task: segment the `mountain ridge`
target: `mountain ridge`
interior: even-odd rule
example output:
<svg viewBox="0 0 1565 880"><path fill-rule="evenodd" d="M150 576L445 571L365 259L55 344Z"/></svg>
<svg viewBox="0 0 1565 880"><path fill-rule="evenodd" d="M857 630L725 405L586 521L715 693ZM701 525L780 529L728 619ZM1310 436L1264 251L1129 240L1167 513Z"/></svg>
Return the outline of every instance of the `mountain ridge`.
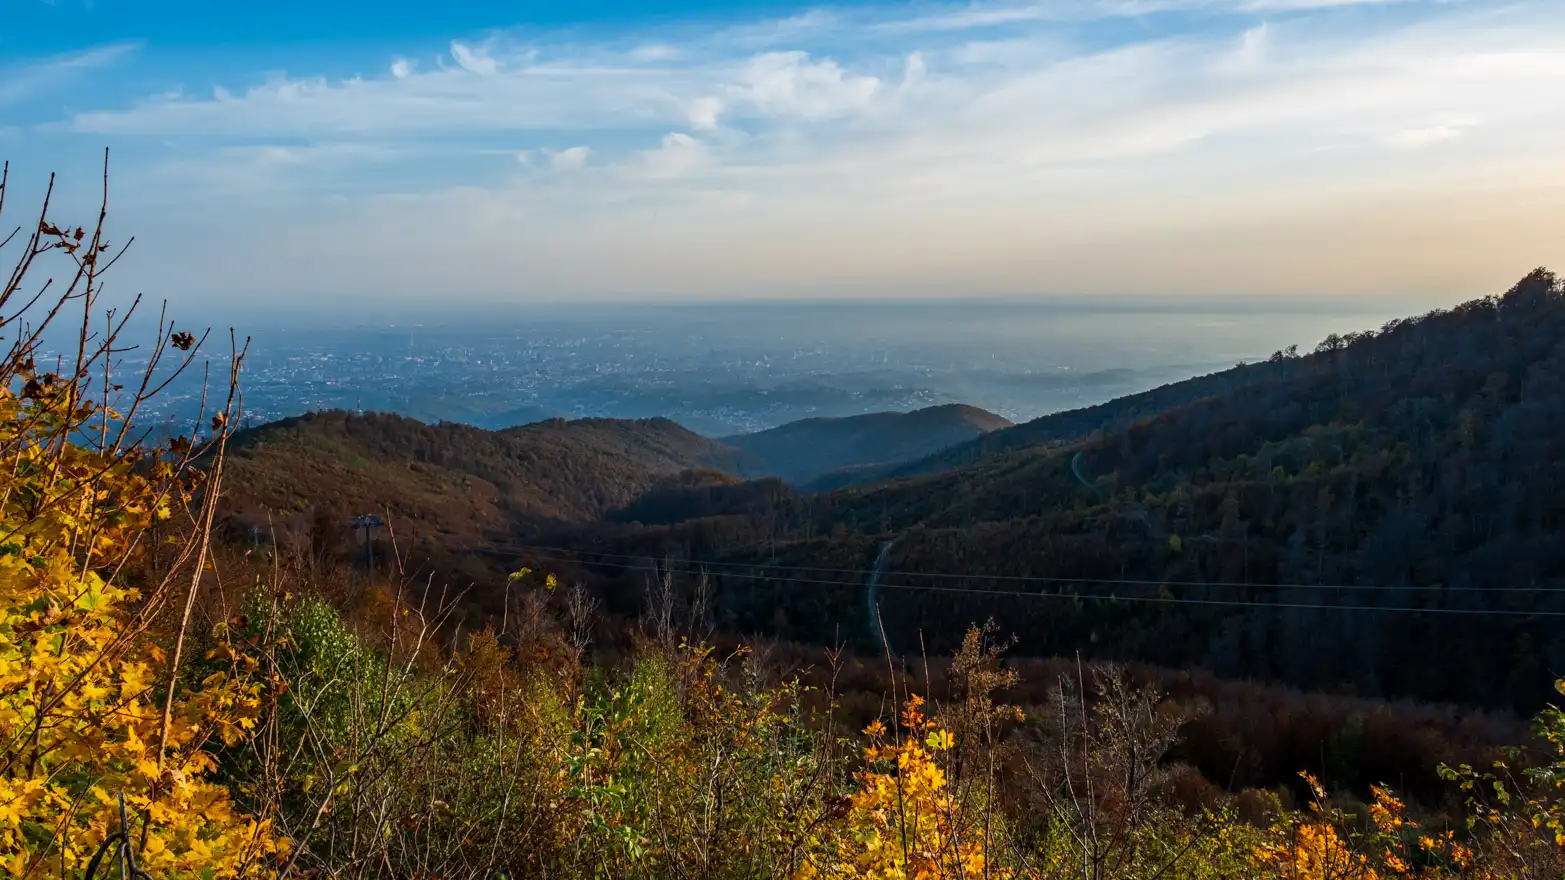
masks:
<svg viewBox="0 0 1565 880"><path fill-rule="evenodd" d="M690 431L669 420L555 419L494 431L452 422L428 424L393 414L333 410L286 419L242 431L232 440L226 465L225 502L230 526L243 529L262 525L341 540L341 524L354 514L386 515L409 546L427 545L449 561L527 530L598 521L670 475L698 467L751 475L759 463L746 454ZM478 561L463 560L458 567L471 574L487 571Z"/></svg>
<svg viewBox="0 0 1565 880"><path fill-rule="evenodd" d="M758 456L772 474L802 486L838 470L884 465L893 466L1013 424L1003 417L968 404L946 404L905 412L891 411L841 417L815 417L790 422L765 431L721 437L720 441Z"/></svg>

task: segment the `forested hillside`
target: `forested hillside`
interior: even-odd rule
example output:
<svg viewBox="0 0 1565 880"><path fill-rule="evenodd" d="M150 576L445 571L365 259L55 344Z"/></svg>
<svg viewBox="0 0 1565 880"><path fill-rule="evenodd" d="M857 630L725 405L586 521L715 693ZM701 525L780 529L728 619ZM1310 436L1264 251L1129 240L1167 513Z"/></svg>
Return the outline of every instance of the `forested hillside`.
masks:
<svg viewBox="0 0 1565 880"><path fill-rule="evenodd" d="M1264 369L1256 365L1242 365L1210 375L1199 376L1083 408L1051 414L1023 423L991 430L973 438L952 444L908 461L839 472L819 481L816 485L827 490L855 484L865 484L900 477L940 472L965 465L1012 450L1078 440L1100 430L1115 430L1197 400L1228 393L1250 384L1273 381L1283 369L1280 359Z"/></svg>
<svg viewBox="0 0 1565 880"><path fill-rule="evenodd" d="M1565 433L1565 293L1556 277L1539 269L1506 293L1322 343L1302 357L1285 352L1235 373L1220 395L1211 378L1153 393L1196 398L1114 430L1097 430L1072 443L1026 446L954 469L768 506L747 519L733 516L620 535L614 541L624 552L754 565L710 572L726 600L732 626L828 640L845 631L865 639L863 573L890 540L880 610L894 645L944 648L960 635L960 622L997 613L1032 655L1075 651L1283 680L1309 687L1532 708L1546 696L1550 673L1564 668L1565 581ZM992 593L1065 594L1012 599Z"/></svg>
<svg viewBox="0 0 1565 880"><path fill-rule="evenodd" d="M765 457L699 437L665 420L550 422L498 433L377 416L319 415L271 426L240 437L232 463L240 512L332 510L325 533L350 512L381 511L473 577L509 570L527 543L612 554L582 573L610 594L639 595L645 575L625 576L627 560L682 559L687 573L705 570L723 627L808 641L849 640L876 651L882 623L893 646L948 649L968 622L997 614L1033 656L1074 652L1281 681L1311 688L1532 710L1546 697L1550 674L1565 667L1565 545L1556 538L1565 515L1565 397L1565 297L1555 276L1539 269L1506 293L1273 356L1269 361L984 435L906 467L933 471L807 496L776 480L742 481L769 469ZM877 558L883 567L875 624L861 585ZM842 447L795 443L799 457L838 455ZM985 443L1004 450L958 466L942 466L983 452ZM777 434L829 427L801 422Z"/></svg>
<svg viewBox="0 0 1565 880"><path fill-rule="evenodd" d="M455 423L429 425L396 415L330 411L272 423L236 435L227 465L233 478L226 496L230 522L238 528L286 526L314 530L317 539L347 540L347 519L363 512L381 515L398 529L408 549L424 546L454 562L473 549L549 523L595 521L622 507L667 476L691 468L711 468L745 475L758 467L749 455L689 431L668 420L552 420L494 432Z"/></svg>
<svg viewBox="0 0 1565 880"><path fill-rule="evenodd" d="M810 418L756 433L722 438L723 442L758 456L766 472L796 484L804 484L837 471L852 471L874 465L893 465L915 459L1011 425L1008 419L975 407L951 403L905 413L885 412L838 418Z"/></svg>

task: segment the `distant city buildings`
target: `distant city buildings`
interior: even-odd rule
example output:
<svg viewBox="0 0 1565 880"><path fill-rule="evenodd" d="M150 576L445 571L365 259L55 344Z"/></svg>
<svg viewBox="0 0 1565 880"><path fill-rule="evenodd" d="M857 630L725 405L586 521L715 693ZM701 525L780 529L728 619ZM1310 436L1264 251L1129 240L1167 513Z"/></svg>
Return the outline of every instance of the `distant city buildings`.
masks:
<svg viewBox="0 0 1565 880"><path fill-rule="evenodd" d="M256 333L242 373L243 416L253 424L325 409L392 411L425 421L459 421L493 429L554 417L670 418L712 436L758 431L801 418L916 409L948 402L970 403L1019 421L1052 411L1086 405L1199 372L1199 364L1155 364L1107 372L1093 362L1115 357L1119 364L1145 362L1150 354L1098 351L1086 342L1046 345L1018 334L1012 344L960 341L943 321L912 333L903 321L896 339L864 339L864 329L806 320L789 330L732 317L724 324L672 313L667 319L623 326L599 320L518 325L511 333L492 326L421 328L416 335L391 327ZM171 386L150 419L195 419L202 400L200 370L192 370ZM816 337L829 330L838 335L827 343Z"/></svg>

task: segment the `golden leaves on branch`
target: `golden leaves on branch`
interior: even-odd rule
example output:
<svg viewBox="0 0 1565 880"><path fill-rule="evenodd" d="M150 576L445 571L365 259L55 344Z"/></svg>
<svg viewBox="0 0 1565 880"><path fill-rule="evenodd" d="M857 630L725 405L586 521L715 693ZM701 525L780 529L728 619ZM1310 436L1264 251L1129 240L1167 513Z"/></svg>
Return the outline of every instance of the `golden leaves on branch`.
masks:
<svg viewBox="0 0 1565 880"><path fill-rule="evenodd" d="M0 871L7 876L79 876L102 842L120 829L119 804L123 795L141 868L159 878L233 876L258 871L267 858L288 849L267 821L236 811L227 788L215 778L217 746L252 737L260 707L255 660L230 643L222 628L199 640L207 650L200 671L174 668L157 615L175 581L189 583L190 567L181 561L153 566L146 533L190 502L199 475L185 467L193 451L188 441L173 441L165 451L121 444L110 436L132 419L93 395L121 389L110 377L122 315L101 332L89 323L107 244L101 229L61 227L44 220L26 244L0 302L17 295L29 267L50 251L71 256L74 278L54 302L38 304L35 325L22 325L27 308L0 318L6 327L18 327L10 352L0 352L0 769ZM80 352L61 358L54 372L40 370L33 357L44 325L78 299L83 303ZM173 333L174 348L188 350L195 338Z"/></svg>
<svg viewBox="0 0 1565 880"><path fill-rule="evenodd" d="M149 469L135 466L137 452L109 453L57 440L82 419L80 402L59 377L33 374L20 363L10 365L22 389L0 388L0 447L11 452L9 466L0 472L0 531L6 535L0 560L0 867L17 877L48 862L78 872L116 826L120 793L136 820L142 867L158 876L238 873L284 847L266 823L234 812L227 790L210 777L216 765L208 744L238 742L250 734L259 706L254 663L215 632L207 661L220 667L198 681L180 682L161 757L163 719L157 683L168 675L167 657L144 615L143 590L124 581L125 564L141 557L139 535L188 496L166 460Z"/></svg>

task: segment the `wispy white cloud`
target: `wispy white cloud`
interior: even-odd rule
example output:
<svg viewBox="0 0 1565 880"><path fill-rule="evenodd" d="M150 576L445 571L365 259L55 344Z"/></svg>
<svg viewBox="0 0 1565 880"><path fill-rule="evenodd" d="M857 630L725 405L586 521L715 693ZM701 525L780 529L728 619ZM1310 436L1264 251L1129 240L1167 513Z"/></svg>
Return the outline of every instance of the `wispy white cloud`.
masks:
<svg viewBox="0 0 1565 880"><path fill-rule="evenodd" d="M764 53L749 60L739 72L738 83L727 87L731 105L753 107L764 115L799 118L814 121L832 119L864 110L870 105L880 87L880 80L873 76L850 74L833 60L814 60L804 51Z"/></svg>
<svg viewBox="0 0 1565 880"><path fill-rule="evenodd" d="M1035 0L1031 2L975 2L959 5L935 5L915 14L890 18L872 25L877 30L892 32L970 31L1041 22L1078 22L1111 19L1130 19L1175 12L1265 14L1309 11L1358 6L1375 6L1419 2L1415 0Z"/></svg>
<svg viewBox="0 0 1565 880"><path fill-rule="evenodd" d="M1331 217L1350 227L1366 205L1406 205L1405 222L1419 224L1434 192L1464 206L1538 173L1565 139L1565 107L1545 96L1565 92L1565 24L1546 1L1513 3L1349 0L1061 0L1052 3L830 9L737 27L604 35L597 42L502 32L449 42L439 58L405 51L366 78L284 77L175 92L75 113L55 133L196 143L158 167L164 181L201 175L201 185L164 190L220 203L228 191L254 196L247 234L270 241L283 223L300 259L238 275L246 283L294 287L331 281L322 264L347 251L380 247L379 282L410 293L455 271L469 287L521 282L529 291L905 291L912 284L957 284L994 293L1068 285L1113 289L1166 268L1172 283L1229 284L1171 243L1229 230L1254 253L1289 253L1287 241L1336 242ZM1108 257L1116 243L1131 242L1154 262L1133 270ZM1545 225L1516 230L1504 253L1547 238ZM299 225L350 232L321 237L337 248L318 251ZM401 255L433 253L443 259L400 265ZM721 254L698 266L680 253ZM1387 266L1410 257L1388 251Z"/></svg>
<svg viewBox="0 0 1565 880"><path fill-rule="evenodd" d="M1243 11L1264 13L1308 11L1334 9L1353 6L1374 6L1416 2L1416 0L1241 0L1235 7ZM1437 0L1437 2L1461 2L1461 0Z"/></svg>
<svg viewBox="0 0 1565 880"><path fill-rule="evenodd" d="M673 132L664 136L659 147L644 153L645 168L650 176L656 178L673 178L683 176L705 165L711 159L708 146L690 135L680 132Z"/></svg>
<svg viewBox="0 0 1565 880"><path fill-rule="evenodd" d="M223 90L221 100L207 100L178 92L153 96L128 109L85 111L74 116L69 125L79 132L118 135L169 133L236 137L362 135L402 135L424 131L464 132L656 127L685 120L702 130L716 127L721 116L793 118L810 121L832 120L868 109L882 84L876 76L851 72L831 58L818 58L803 50L767 52L737 58L719 57L680 67L625 63L641 53L621 58L609 54L543 59L531 48L504 55L494 47L451 42L450 64L424 73L403 57L391 62L389 77L378 79L275 78L235 94Z"/></svg>
<svg viewBox="0 0 1565 880"><path fill-rule="evenodd" d="M592 151L588 146L578 145L551 153L551 164L556 170L567 171L575 171L585 167Z"/></svg>
<svg viewBox="0 0 1565 880"><path fill-rule="evenodd" d="M1463 123L1461 124L1444 124L1400 130L1383 136L1381 140L1388 146L1400 149L1418 149L1461 137L1476 123Z"/></svg>
<svg viewBox="0 0 1565 880"><path fill-rule="evenodd" d="M630 57L637 61L648 62L669 61L679 57L680 51L677 47L664 43L649 43L635 47L630 53Z"/></svg>
<svg viewBox="0 0 1565 880"><path fill-rule="evenodd" d="M228 101L209 101L181 94L154 95L126 109L84 111L73 116L68 125L78 132L102 135L148 135L174 132L211 137L267 137L404 136L421 132L470 133L481 131L518 131L581 128L597 129L623 127L627 113L651 124L665 124L684 117L679 93L694 93L692 77L685 72L576 66L570 62L502 68L501 59L459 43L452 66L379 79L276 78L247 88Z"/></svg>
<svg viewBox="0 0 1565 880"><path fill-rule="evenodd" d="M1270 31L1267 24L1263 23L1244 31L1241 35L1237 61L1242 68L1254 68L1262 63L1268 48Z"/></svg>
<svg viewBox="0 0 1565 880"><path fill-rule="evenodd" d="M466 71L483 76L492 76L499 72L500 62L491 56L487 46L471 46L459 41L453 41L450 46L451 54L457 65Z"/></svg>
<svg viewBox="0 0 1565 880"><path fill-rule="evenodd" d="M689 102L686 111L692 126L699 130L711 130L717 128L719 117L725 107L723 103L718 97L708 95L696 98Z"/></svg>
<svg viewBox="0 0 1565 880"><path fill-rule="evenodd" d="M10 64L0 63L0 108L51 93L62 97L77 77L92 71L110 66L122 60L140 48L141 44L135 41L123 41L74 52L57 55L33 61L18 62Z"/></svg>

